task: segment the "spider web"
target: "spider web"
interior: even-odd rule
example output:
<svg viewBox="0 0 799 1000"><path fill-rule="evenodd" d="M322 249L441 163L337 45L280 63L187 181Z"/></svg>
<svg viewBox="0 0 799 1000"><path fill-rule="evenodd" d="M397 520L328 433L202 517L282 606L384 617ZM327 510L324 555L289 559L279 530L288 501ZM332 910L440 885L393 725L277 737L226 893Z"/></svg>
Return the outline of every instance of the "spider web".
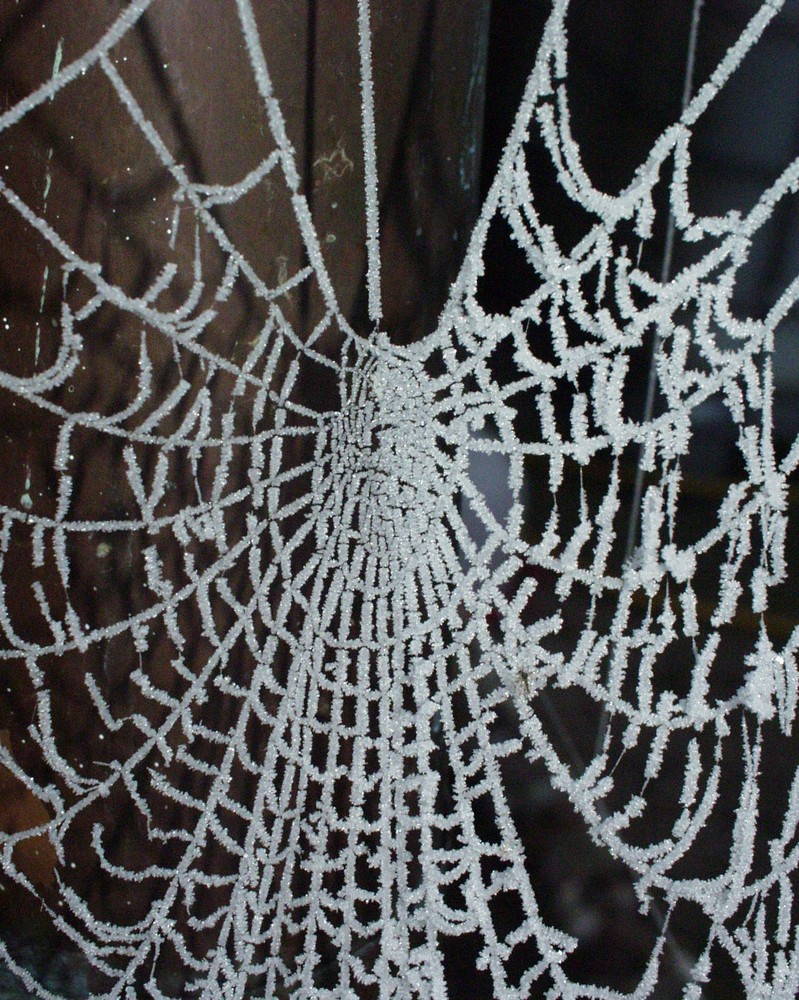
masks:
<svg viewBox="0 0 799 1000"><path fill-rule="evenodd" d="M61 282L57 350L29 372L8 364L0 384L37 423L52 469L50 498L2 506L2 677L32 720L24 746L0 745L0 762L44 807L41 822L2 837L5 876L38 897L52 927L85 959L92 997L455 997L457 941L465 942L474 977L497 998L622 996L616 989L583 981L572 963L580 942L549 916L532 883L529 842L510 801L519 770L539 767L582 820L593 842L627 868L652 938L632 996L657 996L675 945L669 926L684 909L694 913L702 943L683 971L679 995L696 1000L719 966L731 965L747 997L794 998L799 980L794 898L799 781L776 782L766 763L793 753L799 628L779 645L765 624L769 590L785 580L788 478L799 463L799 445L778 457L772 435L774 333L799 296L797 277L762 318L740 318L730 302L753 239L799 184L799 162L791 163L748 210L708 218L693 213L688 195L691 131L783 5L764 2L707 81L690 95L624 190L614 196L592 187L569 127L566 0L555 1L506 149L436 330L407 348L381 333L381 272L369 2L358 0L369 332L355 331L337 302L249 0L232 0L264 121L263 158L232 184L201 185L145 110L135 79L116 56L154 0L134 0L87 52L0 116L7 136L87 76L126 112L142 150L160 166L168 207L162 266L137 287L74 247L76 241L4 179L0 193L17 225L34 233ZM725 489L701 534L685 525L682 468L694 439L693 413L720 400L738 433L746 474ZM290 212L303 266L272 281L221 224L218 209L244 205L266 185ZM532 141L544 143L563 192L587 217L586 236L569 249L539 216L526 153ZM486 311L479 293L493 237L515 245L530 274L529 294L503 315ZM655 278L640 266L635 247L650 238L665 205L669 236L697 248L691 263ZM648 403L636 418L627 393L642 348L653 357ZM729 639L744 604L760 618L757 641L740 657ZM35 996L54 996L8 943L3 959ZM230 334L242 299L258 326L243 355ZM33 845L53 857L53 882L35 884L24 851ZM119 599L92 596L103 558L118 578ZM594 752L581 756L555 719L586 727ZM694 587L701 576L715 581L714 606L698 608ZM101 334L110 314L125 335L125 356ZM624 460L637 459L631 523ZM89 486L112 470L106 507ZM300 301L313 302L311 330L297 320ZM760 821L766 792L780 824ZM139 666L120 676L126 650Z"/></svg>

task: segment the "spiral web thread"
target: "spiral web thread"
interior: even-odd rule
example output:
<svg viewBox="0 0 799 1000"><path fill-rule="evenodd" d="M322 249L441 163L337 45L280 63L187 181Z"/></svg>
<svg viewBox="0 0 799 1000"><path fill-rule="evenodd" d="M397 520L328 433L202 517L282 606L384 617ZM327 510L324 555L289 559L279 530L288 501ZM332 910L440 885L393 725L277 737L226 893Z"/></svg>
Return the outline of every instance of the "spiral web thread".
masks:
<svg viewBox="0 0 799 1000"><path fill-rule="evenodd" d="M790 755L796 709L798 628L776 645L765 622L769 590L784 581L788 478L799 463L799 443L778 458L772 443L772 354L775 332L799 296L797 277L762 319L737 317L729 304L750 244L778 206L798 192L799 162L792 163L747 211L706 218L693 214L687 197L692 129L782 6L766 2L618 195L599 193L585 173L568 124L566 0L556 0L505 151L437 329L410 348L397 348L380 331L380 269L368 3L359 0L370 336L356 334L336 303L249 0L236 0L237 16L273 146L239 184L197 185L147 117L114 52L154 0L135 0L95 46L0 117L4 133L88 73L101 74L171 181L195 248L186 301L168 304L179 265L168 262L146 292L133 295L72 249L53 224L0 181L2 199L63 263L58 357L35 374L0 373L2 389L48 414L53 436L54 510L40 514L32 500L2 507L2 671L28 692L33 710L26 756L0 745L0 761L48 810L40 825L2 837L5 876L39 896L53 926L86 961L94 996L442 998L459 995L448 948L461 937L495 998L622 996L609 987L581 981L569 961L580 942L543 915L508 794L512 761L543 766L598 845L629 869L641 911L656 929L633 996L656 996L674 949L668 926L683 907L697 913L704 940L684 970L680 995L695 999L725 961L749 998L794 998L799 980L795 886L799 781L768 785L763 754ZM694 411L720 399L738 433L747 474L727 488L708 531L684 540L680 466L691 447ZM235 204L268 178L289 198L307 264L272 287L231 241L212 209ZM75 405L65 387L93 362L92 318L109 309L129 319L141 338L127 405L119 409ZM525 154L532 135L545 144L563 191L591 220L587 235L568 252L538 216ZM86 538L134 550L130 609L98 624L84 598ZM533 291L505 316L485 312L478 295L490 230L497 227L524 253ZM77 463L92 447L119 462L134 514L99 518L79 483ZM636 263L635 246L652 235L664 184L674 234L697 247L693 262L656 280ZM264 321L243 360L215 348L214 333L234 288L244 285ZM559 697L599 732L594 758L574 760L547 722L547 699ZM632 353L655 337L655 406L638 421L624 415ZM92 705L91 754L80 758L51 689L67 677ZM137 651L125 712L116 707L102 656L123 639ZM627 527L622 458L638 452L644 477L634 551L623 556ZM303 341L287 319L286 300L308 285L323 303L323 318ZM57 881L44 891L26 875L19 851L30 841L51 845ZM762 620L755 643L736 665L725 643L738 609L747 604ZM49 637L27 638L8 596L24 585ZM54 996L8 944L2 957L34 996ZM320 377L334 384L338 405L315 408L298 387ZM699 614L693 584L705 567L717 582L714 608ZM660 675L676 649L689 679L683 691L670 690ZM779 825L763 830L760 805L779 796ZM602 490L583 488L583 471L604 469ZM513 376L497 376L498 355L513 358ZM702 844L706 830L723 830L710 854ZM19 583L19 559L32 563L32 580ZM490 471L492 495L480 485L479 468ZM222 270L207 265L209 244Z"/></svg>

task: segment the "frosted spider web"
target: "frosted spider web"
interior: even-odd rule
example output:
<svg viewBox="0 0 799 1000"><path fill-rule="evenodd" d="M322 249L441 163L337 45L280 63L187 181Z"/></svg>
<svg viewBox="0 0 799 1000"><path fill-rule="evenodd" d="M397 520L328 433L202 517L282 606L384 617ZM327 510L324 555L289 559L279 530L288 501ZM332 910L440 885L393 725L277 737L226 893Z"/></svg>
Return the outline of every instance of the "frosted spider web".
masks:
<svg viewBox="0 0 799 1000"><path fill-rule="evenodd" d="M737 317L730 302L750 245L778 205L798 191L799 161L791 164L748 210L701 218L688 198L691 131L782 6L764 2L707 81L696 89L619 195L593 188L568 125L566 0L555 0L504 154L436 329L406 348L381 333L381 273L369 0L358 0L370 332L355 331L337 302L269 72L269 47L260 37L250 0L234 4L263 110L265 155L234 185L200 185L144 111L135 81L114 56L153 0L135 0L92 48L0 116L3 134L93 73L161 164L194 247L186 297L176 303L177 255L142 292L112 277L4 179L0 193L12 211L62 263L58 353L32 373L2 372L1 387L49 420L54 500L49 511L28 496L2 508L2 672L32 708L26 750L0 745L0 761L45 808L39 824L2 836L4 875L37 896L53 928L86 960L93 997L455 997L463 994L447 949L462 937L476 977L497 998L622 996L610 987L583 981L570 962L579 941L550 918L530 879L529 847L510 804L515 760L542 767L600 848L628 869L640 909L655 929L634 997L656 996L675 947L669 928L683 908L695 912L703 943L684 968L679 995L695 1000L725 962L748 998L794 998L799 980L795 885L799 779L780 786L763 761L793 755L799 628L777 644L766 625L769 590L785 580L787 480L799 462L799 444L778 459L772 443L773 337L799 295L798 277L761 319ZM681 466L693 439L692 415L709 400L721 400L738 432L746 475L726 488L710 529L685 540ZM219 225L214 206L234 206L268 180L289 203L307 264L271 285ZM111 311L135 329L138 355L119 376L129 391L124 407L68 389L100 351L90 324ZM588 234L569 250L539 217L525 154L533 136L544 142L563 192L591 218ZM505 315L485 312L478 292L490 230L501 225L525 257L533 290ZM666 184L670 233L697 247L693 263L653 278L635 258L657 221L656 190ZM128 605L92 605L86 545L128 550ZM234 289L244 286L263 319L243 358L214 346ZM101 512L75 470L87 455L121 469L124 515ZM593 756L571 758L548 723L546 697L559 698L598 735ZM625 415L624 391L636 350L653 341L652 400L642 420ZM729 632L744 605L760 617L759 635L737 664L729 652ZM322 305L318 322L301 336L289 321L289 298L309 287ZM636 529L630 542L621 458L640 452ZM52 885L36 885L22 861L30 844L47 845L56 869ZM2 957L34 996L54 997L8 943ZM126 642L138 657L121 700L109 657ZM92 709L77 738L61 696L67 683ZM714 606L699 613L693 586L703 572L716 581ZM301 386L327 379L337 404L317 406ZM673 656L683 663L684 691L662 681ZM777 828L760 822L763 799L779 799ZM600 491L582 485L588 468L605 470ZM497 376L497 352L513 358L513 376ZM8 595L28 594L24 615Z"/></svg>

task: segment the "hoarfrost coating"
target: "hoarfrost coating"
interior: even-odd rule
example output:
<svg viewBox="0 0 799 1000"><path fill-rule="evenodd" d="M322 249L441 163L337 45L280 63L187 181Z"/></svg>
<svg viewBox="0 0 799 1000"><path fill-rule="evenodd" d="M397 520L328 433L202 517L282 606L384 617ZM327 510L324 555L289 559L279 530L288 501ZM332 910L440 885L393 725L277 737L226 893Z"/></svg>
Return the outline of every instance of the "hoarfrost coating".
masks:
<svg viewBox="0 0 799 1000"><path fill-rule="evenodd" d="M337 303L250 0L234 4L265 127L264 155L236 184L200 185L144 111L135 76L114 55L152 3L135 0L93 46L0 116L0 138L89 73L99 74L174 187L169 246L189 231L192 263L183 302L173 301L181 267L169 259L144 291L127 289L3 179L0 196L61 262L59 348L44 368L0 372L0 386L52 420L55 503L44 511L28 496L2 508L1 670L27 678L33 715L24 755L0 742L0 762L45 808L37 825L1 836L4 875L42 898L52 924L84 957L97 997L395 997L441 1000L455 993L447 942L463 936L496 998L622 996L571 971L577 940L542 913L509 789L509 761L545 767L552 786L582 818L593 842L630 871L638 905L656 930L634 996L655 996L665 963L673 961L672 914L693 906L705 922L702 949L682 963L683 997L698 998L724 954L748 998L794 998L799 982L795 905L799 779L785 788L781 826L765 837L758 810L769 789L761 764L767 744L790 756L796 715L798 628L777 641L765 622L770 590L784 581L788 480L799 462L799 442L778 458L772 438L773 338L799 296L799 275L760 318L740 318L730 303L754 237L799 185L799 161L790 163L747 210L706 217L691 210L691 132L783 6L764 2L705 83L694 88L691 47L682 109L617 195L594 188L570 129L567 0L556 0L497 172L437 326L411 347L396 347L382 331L379 206L370 5L358 0L369 331L355 330ZM691 414L720 399L737 431L746 474L726 488L711 529L682 544L682 465L695 433ZM213 209L236 203L267 180L287 197L306 263L273 285L229 237ZM77 370L93 364L87 323L111 309L141 330L125 407L110 409L64 394ZM100 538L97 557L128 546L135 611L89 621L75 568L83 542ZM532 135L545 143L563 193L586 213L586 235L569 249L540 217L525 153ZM530 293L504 314L485 311L478 294L494 226L504 226L531 271ZM134 513L98 518L76 479L76 455L95 442L119 452ZM62 736L53 691L60 670L84 687L93 707L93 735L117 749L87 766ZM593 757L576 761L541 715L547 694L566 692L592 708L597 737ZM266 318L243 356L215 351L211 335L235 286L244 286ZM668 237L697 245L692 262L652 276L638 262L663 210L655 192L665 184ZM130 640L140 663L128 679L136 693L124 715L114 708L108 673L91 654ZM651 344L650 395L642 416L629 416L624 400L634 354ZM736 676L723 643L742 608L761 618ZM287 317L291 295L311 286L323 305L318 323L301 336ZM42 889L20 860L31 842L52 851L56 881ZM36 996L54 996L10 944L0 946L9 967ZM6 597L21 585L42 617L35 641ZM633 450L640 456L632 523L623 502L622 458ZM323 375L335 384L336 406L316 407L296 387ZM688 651L684 692L663 685L662 666L676 648ZM710 565L719 573L715 604L698 609L694 581ZM719 821L725 834L710 862L702 832ZM598 498L583 490L582 469L605 470ZM722 786L732 782L737 809L717 820ZM135 830L145 846L125 855L119 828ZM682 772L677 788L661 783L667 759ZM194 492L177 506L170 499L177 478ZM513 376L496 375L499 351L512 358ZM31 580L15 581L21 559L32 564ZM548 338L546 357L536 351L532 332ZM738 678L723 698L714 678ZM522 409L538 430L518 432ZM209 267L207 245L224 267Z"/></svg>

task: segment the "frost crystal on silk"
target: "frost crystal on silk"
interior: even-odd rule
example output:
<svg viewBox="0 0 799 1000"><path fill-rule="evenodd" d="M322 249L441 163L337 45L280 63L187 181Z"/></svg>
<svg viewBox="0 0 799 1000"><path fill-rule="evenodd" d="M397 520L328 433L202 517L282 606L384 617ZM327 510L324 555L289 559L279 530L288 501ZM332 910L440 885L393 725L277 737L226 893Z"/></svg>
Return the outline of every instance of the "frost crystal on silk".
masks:
<svg viewBox="0 0 799 1000"><path fill-rule="evenodd" d="M176 262L136 295L84 256L8 182L0 181L5 203L62 262L58 356L35 373L0 372L1 388L53 420L54 509L40 512L29 496L2 509L1 670L30 693L25 753L0 744L0 762L44 807L37 825L1 835L4 876L40 897L49 922L84 963L93 997L373 997L436 1000L464 995L463 962L496 999L620 997L574 963L579 934L562 926L534 886L524 813L513 809L515 787L543 772L596 847L625 868L651 938L634 997L662 996L665 966L680 966L679 995L695 1000L722 967L750 998L793 1000L799 980L795 901L799 780L773 787L763 760L795 754L798 629L776 638L768 626L769 591L784 581L788 480L799 461L799 444L777 456L772 433L774 335L799 295L799 276L761 318L740 318L730 301L753 239L799 184L799 161L788 166L749 209L706 218L691 211L691 131L782 7L764 2L708 79L691 93L623 190L611 196L592 187L569 127L566 0L555 0L504 154L436 329L407 348L394 345L382 330L379 198L369 0L358 0L369 331L355 331L335 298L250 0L230 2L262 106L265 157L237 185L201 186L171 151L114 54L152 2L134 0L94 46L0 116L6 134L89 72L97 74L174 184L174 205L195 242L190 289L181 304L170 300ZM746 472L726 488L711 528L685 540L682 466L694 439L694 413L720 399L737 434ZM232 206L266 181L288 201L306 264L271 287L219 224L213 206ZM128 317L141 332L122 410L65 394L73 375L94 363L87 322L107 311ZM545 145L562 191L590 220L585 237L569 249L540 217L525 151L532 137ZM524 254L532 291L504 315L485 311L478 292L495 226ZM85 539L104 553L128 550L128 608L94 619L81 599ZM78 454L118 454L129 507L117 518L98 517L75 475ZM265 324L243 354L216 352L212 334L236 285L264 308ZM669 237L696 247L691 262L653 278L636 255L667 206ZM80 685L93 710L85 739L109 754L87 759L62 735L64 684ZM625 391L643 349L652 351L651 398L642 418L628 415ZM126 642L138 657L124 710L103 665ZM325 308L313 332L294 330L286 303L311 286ZM596 734L592 755L577 755L551 722L563 710ZM35 996L55 996L10 942L1 948L6 964ZM6 595L22 586L49 634L32 642ZM43 888L21 861L30 843L51 854L55 878ZM753 639L735 665L728 638L741 612L758 617ZM323 374L338 403L317 407L297 389ZM702 941L681 952L670 927L689 911ZM713 607L698 607L695 582L705 572L716 580ZM624 461L639 456L632 520ZM761 823L761 804L778 795L779 825ZM223 270L208 269L202 241L213 243ZM587 469L603 471L601 490L582 487ZM665 665L681 663L679 684Z"/></svg>

